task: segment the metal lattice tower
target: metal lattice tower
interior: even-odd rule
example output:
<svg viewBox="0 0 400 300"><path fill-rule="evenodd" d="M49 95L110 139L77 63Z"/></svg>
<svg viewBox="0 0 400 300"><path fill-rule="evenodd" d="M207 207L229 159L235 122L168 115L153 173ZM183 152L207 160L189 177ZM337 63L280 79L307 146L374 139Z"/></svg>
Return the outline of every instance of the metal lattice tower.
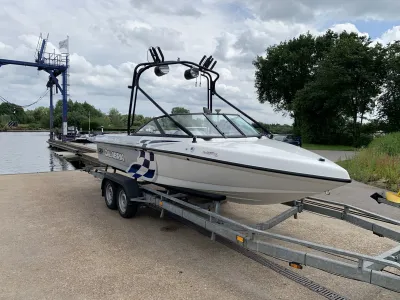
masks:
<svg viewBox="0 0 400 300"><path fill-rule="evenodd" d="M12 60L6 59L0 59L0 67L7 65L15 65L35 67L40 71L46 71L49 75L49 79L46 85L47 88L50 88L50 139L53 139L53 115L54 111L53 102L53 89L55 85L56 93L60 91L62 95L63 108L62 121L63 125L62 136L62 140L65 141L67 134L67 108L68 86L68 76L69 58L67 53L56 54L55 51L51 53L46 52L46 48L49 35L45 38L40 34L35 53L34 62ZM62 83L60 84L58 79L58 75L62 75ZM68 47L68 37L67 40L63 41Z"/></svg>

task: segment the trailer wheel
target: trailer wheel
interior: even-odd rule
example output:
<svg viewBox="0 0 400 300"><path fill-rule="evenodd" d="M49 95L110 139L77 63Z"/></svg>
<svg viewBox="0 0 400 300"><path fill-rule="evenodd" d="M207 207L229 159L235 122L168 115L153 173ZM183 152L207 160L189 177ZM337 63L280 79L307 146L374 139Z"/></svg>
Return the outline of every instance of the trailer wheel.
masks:
<svg viewBox="0 0 400 300"><path fill-rule="evenodd" d="M138 209L138 203L131 202L128 197L126 193L124 188L121 186L118 187L117 196L118 210L120 215L124 218L132 218L136 213Z"/></svg>
<svg viewBox="0 0 400 300"><path fill-rule="evenodd" d="M116 193L116 189L115 185L112 181L108 180L106 180L106 182L104 184L104 194L105 202L108 208L113 210L117 209Z"/></svg>

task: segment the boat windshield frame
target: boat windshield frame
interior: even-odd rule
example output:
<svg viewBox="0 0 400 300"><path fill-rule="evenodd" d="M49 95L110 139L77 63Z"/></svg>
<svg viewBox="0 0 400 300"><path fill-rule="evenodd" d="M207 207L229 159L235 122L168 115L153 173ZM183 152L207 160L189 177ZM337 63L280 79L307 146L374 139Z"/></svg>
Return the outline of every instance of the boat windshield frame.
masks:
<svg viewBox="0 0 400 300"><path fill-rule="evenodd" d="M178 113L174 114L170 114L171 117L192 134L188 134L183 130L177 126L176 131L182 130L180 134L167 133L158 120L169 117L163 115L153 118L138 128L132 133L129 135L140 136L146 136L169 137L191 138L193 134L198 138L206 139L221 138L237 138L260 137L261 135L254 126L253 126L238 114L226 113ZM209 124L213 131L219 134L196 134L191 130L192 126L185 126L182 121L179 121L179 116L203 116L205 121ZM217 116L223 118L221 121L226 121L225 124L239 134L226 134L226 131L222 128L213 120L211 116ZM243 127L238 126L229 116L239 117L244 123L254 130L254 134L246 134ZM146 127L152 123L154 123L156 131L160 133L146 133L146 131L140 132ZM196 123L198 121L192 120Z"/></svg>
<svg viewBox="0 0 400 300"><path fill-rule="evenodd" d="M194 143L197 136L187 129L179 122L173 118L173 114L169 114L149 95L141 88L139 83L141 75L146 71L153 68L156 76L163 76L169 73L169 67L172 65L180 65L190 68L185 71L184 76L187 81L201 76L206 78L207 84L207 108L203 107L203 113L192 113L192 115L199 114L203 114L213 125L221 135L216 137L244 137L246 136L230 119L225 117L233 127L235 127L239 134L236 136L225 136L206 115L213 115L212 101L212 97L216 96L225 103L245 117L253 122L254 126L250 125L257 131L255 125L262 130L264 134L260 133L257 135L260 139L265 134L268 138L272 138L271 132L258 122L241 110L217 93L215 86L220 74L213 70L217 62L211 56L207 57L205 54L198 64L191 61L182 61L179 59L175 61L164 61L164 55L160 48L150 47L148 50L154 62L146 62L137 64L133 72L132 85L128 86L131 90L130 102L129 107L127 125L127 135L138 135L137 132L131 132L134 122L138 92L139 91L164 114L151 120L154 121L160 118L166 117L178 128L187 134L187 136L193 138ZM183 135L176 135L180 137L187 137ZM166 136L166 134L160 134L159 136ZM158 136L153 134L150 136ZM238 115L247 123L242 117ZM206 136L201 136L205 138Z"/></svg>

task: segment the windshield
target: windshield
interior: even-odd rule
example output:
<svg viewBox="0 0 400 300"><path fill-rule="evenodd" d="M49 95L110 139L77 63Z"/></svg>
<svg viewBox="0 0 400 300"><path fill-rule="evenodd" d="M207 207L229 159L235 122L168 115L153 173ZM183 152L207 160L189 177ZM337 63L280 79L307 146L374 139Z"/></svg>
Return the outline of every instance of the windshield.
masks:
<svg viewBox="0 0 400 300"><path fill-rule="evenodd" d="M172 118L179 123L193 134L197 136L211 136L222 137L222 136L209 120L202 114L183 114L181 115L172 115ZM166 118L168 117L163 117Z"/></svg>
<svg viewBox="0 0 400 300"><path fill-rule="evenodd" d="M253 136L257 136L259 135L258 131L238 115L210 114L195 113L193 114L172 114L171 117L184 128L197 137L234 137ZM187 136L189 135L176 124L167 116L163 116L154 119L139 129L135 134L156 135L178 135Z"/></svg>
<svg viewBox="0 0 400 300"><path fill-rule="evenodd" d="M250 136L258 136L260 133L252 126L244 120L244 119L237 115L226 115L245 135Z"/></svg>
<svg viewBox="0 0 400 300"><path fill-rule="evenodd" d="M283 135L276 135L272 138L275 140L280 141L284 141L286 137Z"/></svg>
<svg viewBox="0 0 400 300"><path fill-rule="evenodd" d="M229 137L236 136L240 136L242 135L229 121L223 114L210 114L208 116L219 130L226 136Z"/></svg>

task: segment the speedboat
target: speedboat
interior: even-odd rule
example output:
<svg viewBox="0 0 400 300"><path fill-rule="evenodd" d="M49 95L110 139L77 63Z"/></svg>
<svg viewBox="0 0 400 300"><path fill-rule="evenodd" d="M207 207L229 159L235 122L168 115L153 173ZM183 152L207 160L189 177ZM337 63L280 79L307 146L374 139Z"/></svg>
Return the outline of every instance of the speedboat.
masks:
<svg viewBox="0 0 400 300"><path fill-rule="evenodd" d="M219 76L213 69L216 63L212 57L204 57L198 64L190 61L165 61L161 48L149 48L153 61L137 65L134 71L128 120L128 135L116 135L106 134L92 138L93 142L97 144L98 157L100 162L127 173L139 182L147 182L173 189L200 192L224 196L229 201L246 204L265 205L289 202L331 190L351 182L348 172L337 164L315 153L293 145L272 139L270 133L263 126L218 94L215 89L215 83ZM153 67L156 75L160 76L168 74L169 66L179 64L189 67L184 74L186 79L192 79L203 75L207 80L207 107L196 113L168 114L139 85L140 74ZM138 90L143 93L163 114L154 118L136 130L130 131L133 123ZM212 99L215 95L239 113L223 113L219 110L212 111Z"/></svg>

